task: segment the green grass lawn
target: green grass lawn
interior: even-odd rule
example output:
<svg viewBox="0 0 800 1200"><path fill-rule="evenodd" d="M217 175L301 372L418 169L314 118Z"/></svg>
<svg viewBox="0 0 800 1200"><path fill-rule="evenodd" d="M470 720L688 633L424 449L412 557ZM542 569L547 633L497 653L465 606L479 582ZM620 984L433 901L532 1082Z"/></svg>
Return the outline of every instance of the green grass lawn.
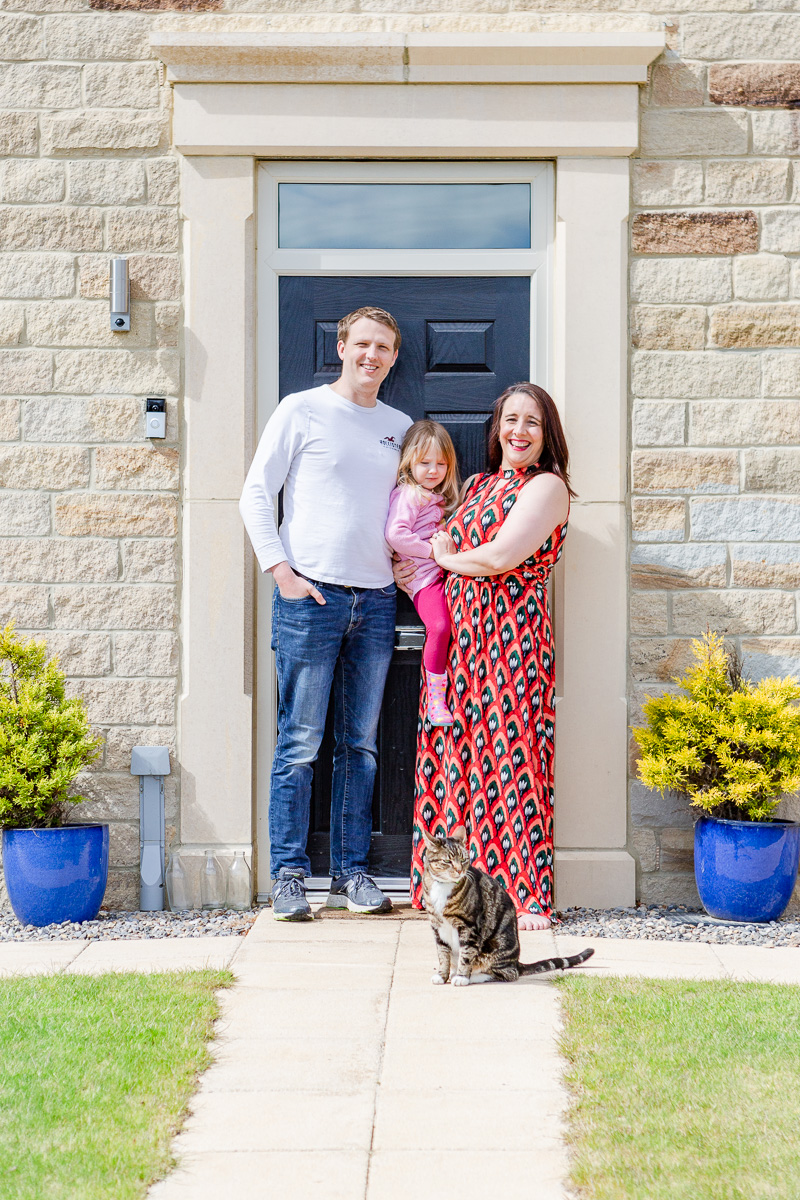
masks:
<svg viewBox="0 0 800 1200"><path fill-rule="evenodd" d="M214 990L231 984L229 972L201 971L155 975L51 976L0 979L0 1197L4 1200L130 1200L144 1196L150 1183L164 1175L171 1165L170 1142L180 1125L198 1075L209 1062L208 1040L218 1010Z"/></svg>
<svg viewBox="0 0 800 1200"><path fill-rule="evenodd" d="M573 1100L568 1132L574 1157L572 1180L578 1196L600 1200L797 1200L800 1195L800 988L773 984L632 979L567 978L560 981L565 1027L562 1048L568 1063L568 1084Z"/></svg>

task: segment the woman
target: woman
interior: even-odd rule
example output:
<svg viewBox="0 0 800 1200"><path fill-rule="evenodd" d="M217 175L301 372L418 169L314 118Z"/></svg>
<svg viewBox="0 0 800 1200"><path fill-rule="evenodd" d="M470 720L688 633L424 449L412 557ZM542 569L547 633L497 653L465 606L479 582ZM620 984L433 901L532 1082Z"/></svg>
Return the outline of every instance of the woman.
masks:
<svg viewBox="0 0 800 1200"><path fill-rule="evenodd" d="M542 388L523 382L506 389L495 404L488 445L489 471L467 481L463 500L445 527L431 538L433 556L445 570L445 592L454 630L448 670L454 722L450 730L419 722L412 866L412 901L421 908L422 826L432 833L466 825L472 863L501 880L514 901L521 929L548 928L553 900L553 799L554 655L546 586L550 571L559 558L566 532L571 495L566 441L554 402Z"/></svg>

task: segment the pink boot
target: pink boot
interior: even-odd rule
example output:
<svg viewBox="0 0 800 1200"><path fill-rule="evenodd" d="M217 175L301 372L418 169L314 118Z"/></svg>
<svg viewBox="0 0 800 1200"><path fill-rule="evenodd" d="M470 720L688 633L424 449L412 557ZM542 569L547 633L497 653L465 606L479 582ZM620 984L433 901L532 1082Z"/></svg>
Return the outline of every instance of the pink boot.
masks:
<svg viewBox="0 0 800 1200"><path fill-rule="evenodd" d="M453 717L446 704L446 688L447 678L446 674L435 674L425 670L427 693L427 719L431 725L442 726L451 726L453 722Z"/></svg>

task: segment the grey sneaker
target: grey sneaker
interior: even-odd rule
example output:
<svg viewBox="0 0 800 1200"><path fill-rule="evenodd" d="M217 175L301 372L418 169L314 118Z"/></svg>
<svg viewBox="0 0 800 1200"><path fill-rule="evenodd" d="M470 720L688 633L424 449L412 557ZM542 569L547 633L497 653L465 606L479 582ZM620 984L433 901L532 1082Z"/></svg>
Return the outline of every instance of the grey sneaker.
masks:
<svg viewBox="0 0 800 1200"><path fill-rule="evenodd" d="M304 875L303 871L293 871L282 867L272 889L271 895L274 920L301 921L313 920L313 915L305 894Z"/></svg>
<svg viewBox="0 0 800 1200"><path fill-rule="evenodd" d="M367 913L384 913L392 910L391 900L379 890L372 879L361 871L351 876L342 876L332 881L326 907L337 909L347 908L350 912Z"/></svg>

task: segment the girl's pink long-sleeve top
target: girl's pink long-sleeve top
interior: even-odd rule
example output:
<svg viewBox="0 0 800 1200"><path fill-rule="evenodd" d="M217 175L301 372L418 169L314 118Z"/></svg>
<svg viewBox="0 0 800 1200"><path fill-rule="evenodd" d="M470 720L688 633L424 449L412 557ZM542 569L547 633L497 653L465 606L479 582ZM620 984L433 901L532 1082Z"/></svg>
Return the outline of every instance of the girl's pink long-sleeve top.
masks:
<svg viewBox="0 0 800 1200"><path fill-rule="evenodd" d="M413 595L442 576L442 570L430 555L430 538L441 525L444 509L444 500L439 494L431 492L420 493L417 488L402 484L393 490L390 497L388 517L385 529L385 537L390 547L405 558L411 559L416 567L416 574L410 585Z"/></svg>

